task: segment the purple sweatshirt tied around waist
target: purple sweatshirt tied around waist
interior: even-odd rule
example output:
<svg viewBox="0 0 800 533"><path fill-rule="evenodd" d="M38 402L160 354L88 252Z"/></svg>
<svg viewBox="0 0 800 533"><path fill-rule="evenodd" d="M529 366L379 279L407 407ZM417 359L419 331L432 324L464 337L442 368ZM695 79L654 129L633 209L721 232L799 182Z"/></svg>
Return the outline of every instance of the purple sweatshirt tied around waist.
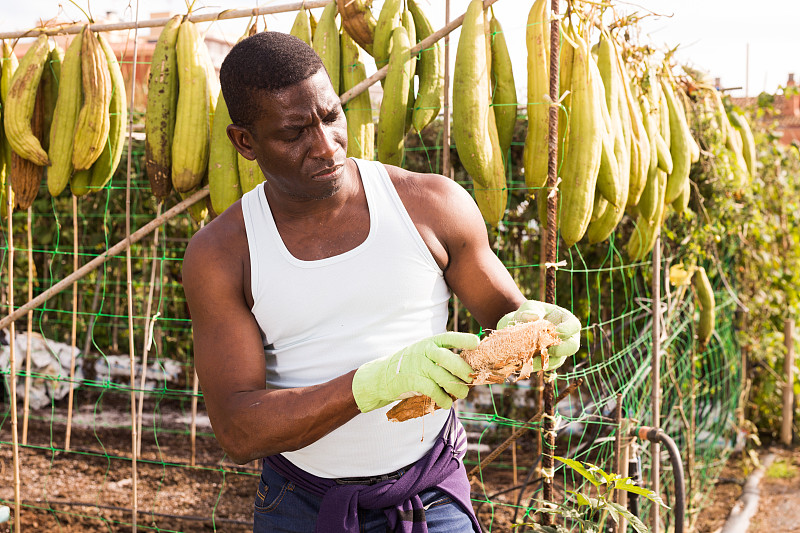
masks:
<svg viewBox="0 0 800 533"><path fill-rule="evenodd" d="M279 454L265 458L264 462L284 477L292 481L305 490L322 498L315 531L319 533L355 533L359 531L358 509L384 509L391 531L406 533L427 533L423 505L418 493L427 489L435 487L451 497L469 515L475 532L480 533L481 529L470 502L470 486L466 474L457 443L465 441L466 436L463 427L455 418L455 413L451 410L450 419L429 452L405 471L399 479L391 479L371 485L339 484L333 479L319 477L302 470Z"/></svg>

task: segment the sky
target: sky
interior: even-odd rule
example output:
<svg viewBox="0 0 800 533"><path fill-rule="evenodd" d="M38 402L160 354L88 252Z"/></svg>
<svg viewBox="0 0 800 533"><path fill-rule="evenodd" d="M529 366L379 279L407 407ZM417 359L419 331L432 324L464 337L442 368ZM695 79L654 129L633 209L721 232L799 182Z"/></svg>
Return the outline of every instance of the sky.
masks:
<svg viewBox="0 0 800 533"><path fill-rule="evenodd" d="M721 87L730 89L733 96L754 96L763 91L774 93L785 84L789 73L797 73L800 79L800 0L653 0L613 1L615 8L619 13L637 12L646 17L642 20L640 40L651 44L658 49L678 48L676 55L678 59L721 80ZM81 11L69 0L24 0L15 4L13 11L6 9L0 21L0 32L22 30L38 25L40 19L86 20ZM525 48L524 38L527 14L534 0L497 0L493 11L505 30L519 89L524 90ZM134 20L137 8L140 19L149 18L151 12L186 12L185 0L74 0L75 4L90 10L96 20L109 11L114 12L123 20ZM296 0L195 0L195 12L212 13L226 9L285 4ZM243 33L246 19L207 23L208 32L234 41ZM443 26L445 19L445 0L419 0L436 29ZM294 18L294 12L268 16L267 24L270 30L288 31ZM450 0L451 19L465 11L468 0ZM376 17L384 0L374 0L373 11ZM458 34L456 30L451 36L454 51Z"/></svg>

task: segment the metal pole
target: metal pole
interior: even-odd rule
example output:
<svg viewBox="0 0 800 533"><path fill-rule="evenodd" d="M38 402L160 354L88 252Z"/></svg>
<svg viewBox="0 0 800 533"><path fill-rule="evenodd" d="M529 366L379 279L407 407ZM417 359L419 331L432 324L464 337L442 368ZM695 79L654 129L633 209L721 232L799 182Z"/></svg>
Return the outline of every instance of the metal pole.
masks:
<svg viewBox="0 0 800 533"><path fill-rule="evenodd" d="M558 106L550 105L549 111L548 154L548 179L547 228L545 292L545 302L555 303L555 294L557 251L557 235L556 226L557 222L558 192L556 188L557 174ZM544 411L543 430L545 442L542 458L543 486L543 499L548 502L554 502L553 486L554 466L553 452L555 448L554 419L555 406L554 397L554 389L555 373L547 373L544 377ZM550 23L550 77L549 94L551 102L557 102L559 98L559 49L560 33L558 17L559 9L559 0L551 0L552 19ZM543 518L545 525L554 524L554 515L547 513Z"/></svg>
<svg viewBox="0 0 800 533"><path fill-rule="evenodd" d="M652 417L652 427L660 428L660 402L661 398L660 383L660 353L661 331L661 283L660 279L661 267L661 251L660 230L656 230L660 233L656 237L652 255L652 310L653 314L652 331L651 389ZM660 493L660 445L656 442L651 442L651 488L656 494ZM659 505L651 505L652 522L651 533L659 533L660 521Z"/></svg>

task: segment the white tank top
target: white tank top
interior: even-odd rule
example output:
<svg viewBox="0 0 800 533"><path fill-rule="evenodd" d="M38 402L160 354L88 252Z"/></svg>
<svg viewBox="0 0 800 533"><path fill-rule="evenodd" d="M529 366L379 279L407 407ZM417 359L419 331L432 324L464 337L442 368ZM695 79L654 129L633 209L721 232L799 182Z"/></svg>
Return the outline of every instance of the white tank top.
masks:
<svg viewBox="0 0 800 533"><path fill-rule="evenodd" d="M450 292L442 272L413 223L382 163L356 159L366 196L370 217L369 234L363 243L342 254L320 260L308 261L297 259L287 249L276 227L262 185L244 195L241 202L250 254L253 313L259 325L264 339L268 388L282 389L314 385L330 380L357 368L365 362L389 355L421 339L446 330ZM392 405L356 417L317 441L299 450L283 453L284 457L307 472L326 478L371 476L391 472L418 460L430 449L448 417L448 410L438 410L433 414L401 423L388 421L385 414Z"/></svg>

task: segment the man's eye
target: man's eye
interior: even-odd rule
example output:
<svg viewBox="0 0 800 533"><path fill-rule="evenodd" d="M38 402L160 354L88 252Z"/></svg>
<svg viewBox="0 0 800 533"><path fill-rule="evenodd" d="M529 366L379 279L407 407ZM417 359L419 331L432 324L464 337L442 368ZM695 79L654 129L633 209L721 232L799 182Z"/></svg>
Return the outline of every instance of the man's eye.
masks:
<svg viewBox="0 0 800 533"><path fill-rule="evenodd" d="M338 118L339 115L337 111L333 111L333 112L327 115L323 120L327 123L331 123L335 122Z"/></svg>

